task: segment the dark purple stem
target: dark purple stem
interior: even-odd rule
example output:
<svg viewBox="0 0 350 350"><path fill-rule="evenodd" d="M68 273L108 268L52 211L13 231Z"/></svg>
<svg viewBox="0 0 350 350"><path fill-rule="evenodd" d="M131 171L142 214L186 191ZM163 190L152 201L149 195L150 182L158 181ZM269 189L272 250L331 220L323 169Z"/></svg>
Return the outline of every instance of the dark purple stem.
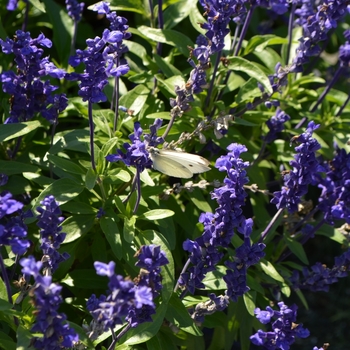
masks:
<svg viewBox="0 0 350 350"><path fill-rule="evenodd" d="M300 244L304 245L314 234L325 222L325 221L323 218L313 229L312 231L302 237ZM278 262L280 262L286 259L292 253L289 249L288 251L284 252L281 256L277 261Z"/></svg>
<svg viewBox="0 0 350 350"><path fill-rule="evenodd" d="M317 108L322 102L327 94L333 86L338 79L341 74L343 70L343 68L342 66L338 68L332 79L328 85L322 93L318 99L316 103L310 111L311 113L315 112ZM297 129L301 127L308 119L305 117L296 125L295 129Z"/></svg>
<svg viewBox="0 0 350 350"><path fill-rule="evenodd" d="M115 337L113 341L109 347L108 346L108 350L112 350L116 348L115 347L120 338L128 331L131 329L131 325L129 322L124 329L119 333L117 337ZM114 334L113 329L111 329L112 334Z"/></svg>
<svg viewBox="0 0 350 350"><path fill-rule="evenodd" d="M294 19L295 16L296 2L293 2L289 17L288 32L288 43L286 59L286 64L288 64L290 56L290 52L292 43L292 35Z"/></svg>
<svg viewBox="0 0 350 350"><path fill-rule="evenodd" d="M25 11L24 20L22 26L22 31L26 32L27 30L28 19L29 13L29 5L30 5L29 1L26 1L26 7Z"/></svg>
<svg viewBox="0 0 350 350"><path fill-rule="evenodd" d="M119 77L115 77L115 83L113 91L113 95L111 101L111 110L113 110L113 103L115 100L115 106L114 110L115 114L114 119L113 132L115 133L117 129L118 118L119 114ZM117 57L116 60L116 65L118 68L119 64L119 57Z"/></svg>
<svg viewBox="0 0 350 350"><path fill-rule="evenodd" d="M253 13L255 9L255 6L252 6L249 10L243 26L238 44L237 45L234 54L234 56L237 56L240 50L245 36L249 25L252 18Z"/></svg>
<svg viewBox="0 0 350 350"><path fill-rule="evenodd" d="M272 227L279 217L283 212L284 209L282 208L280 208L276 213L275 215L269 223L268 225L262 233L260 239L259 238L259 243L263 242L264 238L265 239Z"/></svg>
<svg viewBox="0 0 350 350"><path fill-rule="evenodd" d="M205 107L207 107L209 106L210 98L211 96L214 83L216 74L218 69L218 64L219 66L222 51L219 51L216 58L215 65L213 70L212 79L210 83L209 89L208 90L206 99L205 103Z"/></svg>
<svg viewBox="0 0 350 350"><path fill-rule="evenodd" d="M347 98L336 115L337 117L340 116L344 109L348 103L350 99L350 93L349 93Z"/></svg>

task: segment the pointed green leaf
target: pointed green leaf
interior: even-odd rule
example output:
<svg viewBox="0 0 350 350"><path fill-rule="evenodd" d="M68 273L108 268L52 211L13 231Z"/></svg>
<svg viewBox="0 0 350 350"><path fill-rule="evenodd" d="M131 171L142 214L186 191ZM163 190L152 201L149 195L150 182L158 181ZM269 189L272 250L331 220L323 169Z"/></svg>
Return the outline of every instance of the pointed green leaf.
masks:
<svg viewBox="0 0 350 350"><path fill-rule="evenodd" d="M68 159L64 159L64 158L53 155L47 154L47 159L53 164L66 172L81 175L85 175L86 171L85 169L84 169L79 165L72 161Z"/></svg>
<svg viewBox="0 0 350 350"><path fill-rule="evenodd" d="M270 81L269 80L267 76L261 69L258 65L243 58L239 57L230 57L229 60L230 64L229 62L228 68L234 71L241 71L245 73L249 76L256 79L258 81L265 87L266 91L270 94L274 93L273 92Z"/></svg>
<svg viewBox="0 0 350 350"><path fill-rule="evenodd" d="M83 191L84 187L83 185L72 180L67 178L63 178L56 181L50 185L43 191L41 193L36 199L33 206L34 210L46 196L53 195L58 203L61 204L65 203L75 198Z"/></svg>
<svg viewBox="0 0 350 350"><path fill-rule="evenodd" d="M284 282L284 281L283 277L279 274L273 265L268 261L264 259L261 259L259 263L260 266L266 274L275 280L280 282Z"/></svg>
<svg viewBox="0 0 350 350"><path fill-rule="evenodd" d="M42 124L38 121L31 121L27 122L20 123L6 124L1 124L0 127L0 142L8 141L14 138L17 138L21 136L25 135L34 130L40 127L42 127Z"/></svg>
<svg viewBox="0 0 350 350"><path fill-rule="evenodd" d="M254 311L256 307L255 300L256 302L256 292L251 290L245 293L244 293L243 297L244 303L248 312L251 316L254 316Z"/></svg>
<svg viewBox="0 0 350 350"><path fill-rule="evenodd" d="M140 26L138 29L139 33L146 38L158 43L159 42L174 46L184 55L187 57L189 54L189 47L194 47L193 42L189 38L189 37L177 31L165 29L157 29L144 26Z"/></svg>
<svg viewBox="0 0 350 350"><path fill-rule="evenodd" d="M120 235L119 228L117 224L117 218L116 216L110 217L103 216L100 220L100 224L101 228L105 235L106 239L107 239L112 250L118 260L121 260L122 256L122 243Z"/></svg>
<svg viewBox="0 0 350 350"><path fill-rule="evenodd" d="M9 176L12 175L17 174L21 174L24 172L36 173L39 172L39 168L33 165L27 163L23 163L15 161L10 161L0 160L0 168L2 173L4 173Z"/></svg>
<svg viewBox="0 0 350 350"><path fill-rule="evenodd" d="M305 251L302 244L292 239L291 237L286 236L284 237L286 244L293 254L295 254L304 264L309 265L308 259L306 255Z"/></svg>
<svg viewBox="0 0 350 350"><path fill-rule="evenodd" d="M126 242L128 243L132 243L134 239L135 233L135 229L136 217L134 216L133 215L130 219L126 217L124 219L123 236Z"/></svg>
<svg viewBox="0 0 350 350"><path fill-rule="evenodd" d="M158 220L166 218L174 215L175 214L172 210L164 209L154 209L156 210L151 210L145 213L138 217L138 219L154 221L154 220Z"/></svg>

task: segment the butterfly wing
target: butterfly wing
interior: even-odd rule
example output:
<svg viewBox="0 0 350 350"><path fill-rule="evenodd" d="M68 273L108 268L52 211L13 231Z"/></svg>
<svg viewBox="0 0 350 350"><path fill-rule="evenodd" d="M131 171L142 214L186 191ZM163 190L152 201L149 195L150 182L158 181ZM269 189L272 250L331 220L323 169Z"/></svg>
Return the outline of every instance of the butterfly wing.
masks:
<svg viewBox="0 0 350 350"><path fill-rule="evenodd" d="M192 178L193 174L187 167L175 160L170 157L170 158L160 152L161 151L153 148L150 152L150 156L153 162L153 168L169 176L183 178Z"/></svg>
<svg viewBox="0 0 350 350"><path fill-rule="evenodd" d="M200 156L193 154L183 152L179 151L169 150L159 150L160 154L161 155L178 163L185 167L193 174L202 173L210 170L209 166L210 162L204 158Z"/></svg>

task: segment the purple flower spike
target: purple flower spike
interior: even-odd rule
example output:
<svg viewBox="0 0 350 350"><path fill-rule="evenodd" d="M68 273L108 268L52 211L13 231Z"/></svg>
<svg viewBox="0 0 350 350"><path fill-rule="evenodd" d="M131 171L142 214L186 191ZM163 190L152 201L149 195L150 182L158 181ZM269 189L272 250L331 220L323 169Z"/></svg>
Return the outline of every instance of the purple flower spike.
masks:
<svg viewBox="0 0 350 350"><path fill-rule="evenodd" d="M286 123L289 119L290 121L290 116L288 115L279 108L276 110L276 114L267 121L266 124L268 126L269 130L268 134L266 135L265 140L268 143L270 143L276 139L276 135L284 129L284 123Z"/></svg>
<svg viewBox="0 0 350 350"><path fill-rule="evenodd" d="M314 181L313 176L321 169L314 153L321 148L320 144L312 136L313 132L319 127L313 121L309 122L307 130L302 134L291 139L301 144L294 149L297 153L294 158L290 163L292 170L284 176L284 185L281 191L274 192L274 197L270 202L276 205L278 209L287 208L290 213L297 211L301 197L307 193L308 185Z"/></svg>
<svg viewBox="0 0 350 350"><path fill-rule="evenodd" d="M260 330L249 338L254 345L262 346L266 349L273 350L281 349L286 350L290 350L290 345L294 343L296 338L307 338L310 334L307 329L303 328L302 324L296 324L297 308L296 304L290 307L290 308L282 302L279 302L278 305L280 309L279 311L275 310L268 306L265 311L258 308L255 311L256 316L262 324L267 324L271 322L272 330L267 332Z"/></svg>
<svg viewBox="0 0 350 350"><path fill-rule="evenodd" d="M12 194L8 192L4 192L0 194L0 245L6 245L10 246L14 254L23 255L29 247L31 243L26 239L27 233L27 227L24 223L25 216L29 216L29 213L27 214L22 213L23 204L16 200L12 199ZM17 213L15 212L19 212L19 216L11 216L11 214Z"/></svg>
<svg viewBox="0 0 350 350"><path fill-rule="evenodd" d="M81 20L82 14L85 5L83 2L79 4L77 0L67 0L65 1L68 14L75 22L79 22Z"/></svg>
<svg viewBox="0 0 350 350"><path fill-rule="evenodd" d="M106 156L106 160L112 162L122 161L125 165L130 166L135 166L140 174L145 168L151 168L152 164L149 153L147 148L151 146L156 146L164 141L161 137L157 137L157 130L161 127L162 121L158 118L150 128L151 134L144 135L144 141L140 140L143 133L143 129L141 127L139 122L134 123L134 134L130 135L129 138L132 142L131 145L127 143L124 143L123 147L128 152L124 153L120 150L117 150L117 154L114 154Z"/></svg>
<svg viewBox="0 0 350 350"><path fill-rule="evenodd" d="M28 280L30 276L33 276L35 283L30 292L30 296L33 298L36 311L35 322L31 330L33 333L42 333L44 336L39 338L33 337L34 342L33 346L37 349L60 349L64 347L72 348L79 339L78 336L72 328L71 329L66 321L66 315L58 312L58 310L62 301L61 293L62 287L52 282L52 276L43 276L39 273L42 266L42 262L36 262L33 256L25 259L21 259L19 263L23 266L22 272Z"/></svg>
<svg viewBox="0 0 350 350"><path fill-rule="evenodd" d="M213 271L223 255L221 247L226 248L230 245L235 229L245 237L245 242L243 246L237 249L237 255L233 263L228 263L228 267L227 274L224 278L227 284L227 296L234 300L250 289L246 286L246 271L249 266L256 263L265 254L261 251L265 248L265 244L259 244L251 246L249 237L252 231L253 221L250 219L246 220L242 212L242 207L245 203L245 198L247 195L244 189L244 185L249 181L245 168L250 164L240 159L241 153L248 151L246 147L242 145L234 143L227 147L229 151L226 156L221 156L216 162L216 168L227 173L223 186L214 190L211 197L217 201L218 206L214 214L210 213L202 213L198 221L204 225L204 231L201 237L197 238L195 241L187 240L183 243L183 248L190 253L189 259L192 265L186 272L181 274L178 282L181 287L186 289L193 294L196 288L204 288L203 280L207 272Z"/></svg>
<svg viewBox="0 0 350 350"><path fill-rule="evenodd" d="M39 213L37 225L41 228L40 232L41 240L41 245L40 247L44 255L43 259L44 265L44 270L49 269L51 275L57 268L59 263L69 258L69 254L65 253L61 255L58 251L59 247L66 237L66 234L61 232L62 228L60 225L64 219L61 215L61 211L58 204L53 196L47 196L44 200L39 203L43 206L36 208Z"/></svg>
<svg viewBox="0 0 350 350"><path fill-rule="evenodd" d="M139 259L136 265L144 267L139 276L135 279L135 283L120 276L114 273L115 263L111 261L108 265L99 261L94 263L97 274L109 277L109 294L106 296L102 295L99 299L94 294L88 299L87 307L98 324L102 325L102 328L106 330L113 327L118 324L122 324L126 319L133 328L144 322L152 322L151 315L155 313L155 307L154 300L162 287L161 283L160 266L167 264L168 262L164 252L160 250L160 246L151 245L149 246L143 246L138 253Z"/></svg>
<svg viewBox="0 0 350 350"><path fill-rule="evenodd" d="M8 39L4 40L0 39L0 43L2 50L5 54L14 54L14 61L17 67L16 75L13 71L2 72L0 79L2 82L3 91L11 95L11 101L10 116L4 123L16 123L30 120L35 115L39 113L51 123L57 122L58 114L64 110L67 106L67 99L64 94L53 95L53 91L59 88L51 84L49 80L43 81L41 78L48 75L55 78L63 78L65 74L64 70L57 68L47 57L43 57L44 50L40 47L45 47L50 48L53 43L42 34L36 38L32 39L29 32L24 32L19 29L16 33L16 40Z"/></svg>

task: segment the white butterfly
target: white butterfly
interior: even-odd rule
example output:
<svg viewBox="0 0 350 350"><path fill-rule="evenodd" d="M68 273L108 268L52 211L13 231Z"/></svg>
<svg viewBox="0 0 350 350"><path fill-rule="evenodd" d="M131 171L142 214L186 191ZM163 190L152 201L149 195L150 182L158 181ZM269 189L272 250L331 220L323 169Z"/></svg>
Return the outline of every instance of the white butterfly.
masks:
<svg viewBox="0 0 350 350"><path fill-rule="evenodd" d="M204 158L200 156L180 151L163 149L159 149L151 147L149 147L148 150L150 154L150 157L153 162L153 168L169 176L181 178L191 178L194 174L201 173L211 170L209 166L210 162Z"/></svg>

